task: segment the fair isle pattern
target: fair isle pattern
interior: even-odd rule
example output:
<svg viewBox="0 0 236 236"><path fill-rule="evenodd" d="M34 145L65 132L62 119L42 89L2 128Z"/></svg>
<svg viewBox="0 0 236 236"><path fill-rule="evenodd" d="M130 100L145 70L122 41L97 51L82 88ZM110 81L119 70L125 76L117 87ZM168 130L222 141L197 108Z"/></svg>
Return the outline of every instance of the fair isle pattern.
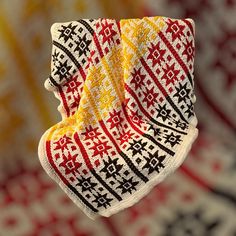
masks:
<svg viewBox="0 0 236 236"><path fill-rule="evenodd" d="M186 157L198 135L197 120L194 110L195 102L193 72L194 68L194 22L190 19L175 19L157 16L138 19L126 19L118 21L113 19L87 19L62 23L56 23L51 27L52 41L52 49L51 74L45 82L45 87L54 93L61 103L58 109L62 116L62 121L47 130L40 140L39 149L39 156L42 165L50 177L54 179L69 196L90 218L94 219L100 215L107 217L135 204L167 176L178 168Z"/></svg>

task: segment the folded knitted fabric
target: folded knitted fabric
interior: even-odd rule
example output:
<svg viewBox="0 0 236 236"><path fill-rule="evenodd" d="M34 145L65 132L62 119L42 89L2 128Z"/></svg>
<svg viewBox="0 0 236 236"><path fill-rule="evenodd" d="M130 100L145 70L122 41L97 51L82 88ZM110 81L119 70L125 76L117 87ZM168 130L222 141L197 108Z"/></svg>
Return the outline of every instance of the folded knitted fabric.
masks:
<svg viewBox="0 0 236 236"><path fill-rule="evenodd" d="M77 206L81 208L86 215L92 219L102 216L108 217L124 209L132 206L149 193L151 189L179 167L187 156L193 143L198 136L197 119L194 110L196 99L194 92L194 37L195 31L193 19L175 19L157 16L138 19L124 19L119 21L112 19L89 19L53 24L51 28L52 44L51 74L45 82L45 87L54 93L61 102L58 108L62 116L62 120L47 130L41 138L38 149L40 162L49 176L56 181Z"/></svg>

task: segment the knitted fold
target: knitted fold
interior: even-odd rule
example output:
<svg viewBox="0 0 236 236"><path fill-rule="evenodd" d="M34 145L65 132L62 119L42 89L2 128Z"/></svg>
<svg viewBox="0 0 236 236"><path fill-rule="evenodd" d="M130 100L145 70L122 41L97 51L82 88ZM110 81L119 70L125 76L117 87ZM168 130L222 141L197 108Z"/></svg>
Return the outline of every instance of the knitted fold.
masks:
<svg viewBox="0 0 236 236"><path fill-rule="evenodd" d="M195 31L193 19L175 19L158 16L139 19L124 19L119 21L112 19L89 19L53 24L51 28L52 44L51 74L45 82L45 87L54 93L61 103L58 108L63 120L47 130L41 138L38 149L40 162L49 176L56 181L78 207L91 219L95 219L99 216L108 217L124 209L132 206L149 193L152 188L162 181L182 164L185 159L198 135L197 120L194 110L196 99L194 92L194 60L195 50L194 37Z"/></svg>

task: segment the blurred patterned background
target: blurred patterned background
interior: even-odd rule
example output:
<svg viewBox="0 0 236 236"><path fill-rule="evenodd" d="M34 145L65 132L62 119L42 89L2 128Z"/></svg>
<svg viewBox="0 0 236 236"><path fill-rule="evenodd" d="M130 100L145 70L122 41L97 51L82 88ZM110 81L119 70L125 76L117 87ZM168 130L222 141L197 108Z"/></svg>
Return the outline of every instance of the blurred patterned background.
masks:
<svg viewBox="0 0 236 236"><path fill-rule="evenodd" d="M236 0L125 0L21 0L0 0L0 7L0 236L29 236L38 235L46 236L67 235L90 236L94 235L113 236L209 236L213 235L226 236L236 236L236 60ZM197 98L195 109L199 122L198 127L200 131L199 136L184 164L173 174L155 188L137 204L109 218L102 217L94 222L85 215L46 174L39 163L37 152L38 142L44 131L61 119L57 110L58 100L49 92L45 90L43 84L50 72L51 41L50 28L53 23L88 18L106 17L118 19L157 15L179 18L189 17L194 19L196 26L195 90Z"/></svg>

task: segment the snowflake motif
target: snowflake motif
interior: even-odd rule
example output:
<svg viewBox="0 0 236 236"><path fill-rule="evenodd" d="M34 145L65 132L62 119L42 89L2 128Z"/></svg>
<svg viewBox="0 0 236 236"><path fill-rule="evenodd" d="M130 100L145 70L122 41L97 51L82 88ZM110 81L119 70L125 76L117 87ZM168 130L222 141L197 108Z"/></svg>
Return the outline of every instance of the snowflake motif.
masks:
<svg viewBox="0 0 236 236"><path fill-rule="evenodd" d="M194 107L192 103L188 104L187 105L187 110L183 113L187 114L188 118L192 117L194 114Z"/></svg>
<svg viewBox="0 0 236 236"><path fill-rule="evenodd" d="M94 128L93 129L91 125L88 125L90 126L85 128L86 131L81 134L85 136L85 140L87 140L91 139L92 141L97 138L98 138L98 137L101 133L97 130L99 129L98 127Z"/></svg>
<svg viewBox="0 0 236 236"><path fill-rule="evenodd" d="M131 133L131 130L128 131L123 133L121 133L119 138L117 139L119 140L121 145L124 143L128 142L130 138L131 138L134 133Z"/></svg>
<svg viewBox="0 0 236 236"><path fill-rule="evenodd" d="M100 34L103 38L102 41L103 45L106 41L110 45L113 40L114 43L114 37L117 33L113 28L114 23L108 23L108 21L107 20L103 20L101 23L102 28L100 32L99 31L99 36Z"/></svg>
<svg viewBox="0 0 236 236"><path fill-rule="evenodd" d="M60 81L64 78L68 76L70 76L69 70L73 67L67 64L68 60L66 60L63 64L60 60L59 62L59 66L56 66L57 72L56 70L55 75L58 75L60 79Z"/></svg>
<svg viewBox="0 0 236 236"><path fill-rule="evenodd" d="M103 194L103 195L99 193L96 193L99 195L94 195L93 193L93 195L95 198L96 199L91 202L95 202L97 203L97 207L102 207L107 208L108 205L111 206L110 202L114 199L110 198L108 198L107 195L107 193Z"/></svg>
<svg viewBox="0 0 236 236"><path fill-rule="evenodd" d="M192 61L193 61L194 57L195 49L194 47L193 40L189 41L190 40L186 39L186 43L183 43L184 47L184 51L183 51L182 55L186 55L187 59L187 62Z"/></svg>
<svg viewBox="0 0 236 236"><path fill-rule="evenodd" d="M151 47L148 47L149 53L148 57L146 58L152 60L152 66L153 68L156 64L160 64L162 60L163 62L164 60L164 55L166 51L165 49L161 49L160 46L160 42L156 42L158 43L155 45L152 43L151 42Z"/></svg>
<svg viewBox="0 0 236 236"><path fill-rule="evenodd" d="M147 75L141 74L141 66L137 71L135 67L133 72L131 72L132 78L130 82L132 84L134 84L134 89L137 90L137 89L142 87L143 85L144 87L144 80L146 76Z"/></svg>
<svg viewBox="0 0 236 236"><path fill-rule="evenodd" d="M147 142L142 142L142 139L141 139L137 141L135 140L133 140L133 143L128 143L130 144L130 148L129 146L128 150L132 150L132 155L135 156L138 152L141 156L142 154L143 153L141 152L146 151L145 147L147 144Z"/></svg>
<svg viewBox="0 0 236 236"><path fill-rule="evenodd" d="M147 108L149 108L151 106L155 106L157 95L158 97L158 93L155 93L154 91L154 87L150 88L152 89L146 89L146 92L142 93L144 94L144 97L143 102L146 102L147 104Z"/></svg>
<svg viewBox="0 0 236 236"><path fill-rule="evenodd" d="M75 41L76 45L75 50L74 48L74 52L78 51L79 52L79 56L83 55L82 54L86 55L87 53L88 51L89 53L89 45L91 44L92 40L88 40L86 37L86 33L83 37L78 36L78 41Z"/></svg>
<svg viewBox="0 0 236 236"><path fill-rule="evenodd" d="M112 157L108 156L108 161L103 160L104 168L99 172L104 172L106 175L106 179L110 179L108 178L112 177L116 179L116 176L121 174L119 173L123 166L122 164L117 164L118 160L118 158L112 159L110 158Z"/></svg>
<svg viewBox="0 0 236 236"><path fill-rule="evenodd" d="M185 122L182 122L180 119L176 121L174 120L175 125L176 123L176 128L181 128L182 130L186 130L188 126L189 125Z"/></svg>
<svg viewBox="0 0 236 236"><path fill-rule="evenodd" d="M157 118L160 117L161 117L163 121L167 121L165 120L170 118L170 116L171 110L166 108L166 104L165 103L162 107L159 103L158 105L158 107L157 112L158 110Z"/></svg>
<svg viewBox="0 0 236 236"><path fill-rule="evenodd" d="M180 72L180 70L175 69L175 63L171 64L173 65L166 64L166 68L167 69L163 68L164 73L162 77L161 78L161 79L166 80L166 86L168 86L171 82L174 86L176 80L177 81L178 81L178 77L177 77Z"/></svg>
<svg viewBox="0 0 236 236"><path fill-rule="evenodd" d="M55 142L56 146L54 149L55 150L61 150L63 153L64 149L66 149L68 150L68 144L72 144L71 138L65 135L64 136L59 139L59 140Z"/></svg>
<svg viewBox="0 0 236 236"><path fill-rule="evenodd" d="M79 94L75 95L73 95L73 100L75 100L71 103L70 107L71 109L78 108L80 101L81 98Z"/></svg>
<svg viewBox="0 0 236 236"><path fill-rule="evenodd" d="M183 101L186 103L190 98L190 92L191 90L187 88L187 83L188 85L187 81L184 85L180 84L179 88L176 88L176 92L173 96L178 98L178 103L179 103Z"/></svg>
<svg viewBox="0 0 236 236"><path fill-rule="evenodd" d="M102 158L104 154L108 155L108 150L112 148L112 147L107 145L108 141L101 142L103 141L100 140L97 142L92 143L94 144L94 146L88 149L92 149L94 152L92 156L93 157L99 155L100 155Z"/></svg>
<svg viewBox="0 0 236 236"><path fill-rule="evenodd" d="M67 156L63 154L62 157L63 157L63 161L58 165L61 166L64 168L65 168L65 174L70 174L72 173L74 175L77 173L75 172L79 173L78 169L81 167L82 163L76 161L76 158L78 155L79 154L71 155L71 152L70 154L69 152Z"/></svg>
<svg viewBox="0 0 236 236"><path fill-rule="evenodd" d="M113 112L109 112L110 118L106 121L112 124L110 124L110 129L115 128L113 127L119 128L117 127L121 126L121 124L123 120L123 118L121 118L121 111L119 111L117 112L114 108Z"/></svg>
<svg viewBox="0 0 236 236"><path fill-rule="evenodd" d="M95 190L95 186L97 186L97 183L95 183L91 181L91 177L85 178L85 177L81 175L79 179L77 176L78 184L77 182L76 186L80 186L82 188L82 192L88 191L92 192L92 190Z"/></svg>
<svg viewBox="0 0 236 236"><path fill-rule="evenodd" d="M150 174L154 172L155 170L158 173L160 173L160 168L164 168L165 167L163 163L163 161L164 161L166 157L165 155L161 156L158 155L158 151L157 151L153 154L152 155L149 151L148 153L149 157L145 157L144 155L144 160L145 158L146 162L142 169L148 169L148 174Z"/></svg>
<svg viewBox="0 0 236 236"><path fill-rule="evenodd" d="M211 236L215 235L216 231L216 228L220 225L221 221L220 219L205 220L202 215L203 214L203 210L199 209L197 211L193 212L181 212L183 211L176 212L176 214L175 218L168 222L168 221L163 224L165 228L165 232L162 236L174 236L178 235L183 236L191 236L189 235L203 236L208 235L206 236Z"/></svg>
<svg viewBox="0 0 236 236"><path fill-rule="evenodd" d="M149 130L153 130L154 132L154 136L158 136L157 137L161 136L162 133L160 128L156 128L152 125L150 125L148 129Z"/></svg>
<svg viewBox="0 0 236 236"><path fill-rule="evenodd" d="M164 143L168 143L172 146L170 147L174 147L177 143L178 144L183 140L179 139L181 138L181 135L174 135L174 134L172 131L171 134L164 136L165 140L166 139Z"/></svg>
<svg viewBox="0 0 236 236"><path fill-rule="evenodd" d="M129 179L125 179L123 176L122 179L124 181L119 181L119 180L117 181L121 184L117 187L118 190L118 188L122 190L122 194L127 193L125 192L130 192L128 193L132 194L132 190L136 190L135 191L137 190L136 187L137 186L139 182L137 181L133 181L133 178L135 177L130 177Z"/></svg>
<svg viewBox="0 0 236 236"><path fill-rule="evenodd" d="M70 39L73 39L73 35L76 35L75 30L77 26L76 25L74 26L73 27L71 22L68 26L66 26L62 25L62 28L58 30L60 33L59 40L62 37L64 39L65 43Z"/></svg>
<svg viewBox="0 0 236 236"><path fill-rule="evenodd" d="M78 81L78 75L77 75L73 77L72 77L70 81L69 81L64 84L67 88L66 92L68 93L72 92L73 94L78 91L78 90L79 87L82 83Z"/></svg>
<svg viewBox="0 0 236 236"><path fill-rule="evenodd" d="M178 38L180 40L181 40L181 36L185 35L184 34L184 32L183 32L185 28L185 26L179 24L178 20L173 20L169 19L167 23L168 24L168 28L167 28L166 32L171 34L172 36L172 42L173 42Z"/></svg>

